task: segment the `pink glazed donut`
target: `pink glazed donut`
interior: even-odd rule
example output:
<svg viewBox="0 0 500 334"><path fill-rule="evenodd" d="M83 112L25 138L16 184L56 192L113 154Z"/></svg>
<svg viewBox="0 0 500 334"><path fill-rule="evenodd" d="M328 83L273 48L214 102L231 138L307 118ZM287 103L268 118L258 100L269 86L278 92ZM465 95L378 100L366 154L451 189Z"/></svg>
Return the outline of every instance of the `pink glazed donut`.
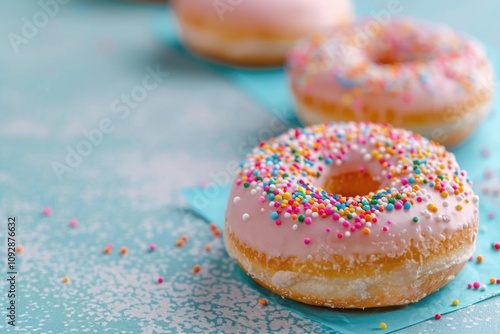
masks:
<svg viewBox="0 0 500 334"><path fill-rule="evenodd" d="M318 30L341 24L352 22L352 9L350 0L213 0L173 0L172 5L177 18L185 45L190 49L204 56L218 60L239 65L265 66L282 64L288 52L296 41Z"/></svg>
<svg viewBox="0 0 500 334"><path fill-rule="evenodd" d="M267 142L263 142L248 155L231 190L226 213L224 240L228 252L251 277L269 289L285 297L310 304L343 308L361 308L411 304L439 289L453 279L473 254L478 224L478 197L474 195L465 171L460 170L453 154L446 151L444 147L409 131L371 123L330 123L290 131Z"/></svg>
<svg viewBox="0 0 500 334"><path fill-rule="evenodd" d="M317 34L298 43L288 56L288 72L299 118L307 125L329 121L359 121L382 122L409 129L448 146L456 145L468 137L488 113L494 90L493 70L484 50L476 41L445 26L406 18L393 18L385 25L365 19L353 25Z"/></svg>

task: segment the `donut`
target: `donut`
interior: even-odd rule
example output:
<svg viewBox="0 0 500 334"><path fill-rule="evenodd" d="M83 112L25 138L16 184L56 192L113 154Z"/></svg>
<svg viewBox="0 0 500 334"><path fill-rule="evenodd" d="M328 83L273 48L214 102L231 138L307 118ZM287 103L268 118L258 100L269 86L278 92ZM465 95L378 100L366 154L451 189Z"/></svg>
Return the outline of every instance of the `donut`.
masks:
<svg viewBox="0 0 500 334"><path fill-rule="evenodd" d="M457 145L470 135L488 113L494 90L493 70L484 50L477 41L446 26L403 17L397 17L383 24L365 19L348 26L316 34L299 42L290 52L287 59L287 72L299 119L307 125L333 121L359 121L389 123L395 126L409 129L449 147Z"/></svg>
<svg viewBox="0 0 500 334"><path fill-rule="evenodd" d="M260 284L283 297L309 304L338 308L365 308L400 305L413 303L441 288L455 277L473 254L478 226L478 197L474 195L467 173L460 169L453 154L437 143L412 132L383 124L350 122L346 123L327 123L289 131L256 147L242 164L231 190L225 217L224 240L227 251L247 274Z"/></svg>
<svg viewBox="0 0 500 334"><path fill-rule="evenodd" d="M179 24L184 43L189 49L206 57L236 65L251 66L267 66L283 64L287 53L296 41L320 29L351 22L352 16L352 9L350 0L253 0L249 1L237 0L218 0L210 1L188 0L173 0L172 5Z"/></svg>

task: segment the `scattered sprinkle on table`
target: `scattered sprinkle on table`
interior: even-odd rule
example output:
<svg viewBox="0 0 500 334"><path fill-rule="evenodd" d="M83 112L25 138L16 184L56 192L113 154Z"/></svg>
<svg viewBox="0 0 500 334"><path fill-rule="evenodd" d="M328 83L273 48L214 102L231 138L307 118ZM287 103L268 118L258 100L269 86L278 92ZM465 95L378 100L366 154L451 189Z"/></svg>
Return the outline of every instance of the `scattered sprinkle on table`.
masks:
<svg viewBox="0 0 500 334"><path fill-rule="evenodd" d="M441 314L437 313L439 314L435 314L434 318L437 320L440 320L441 318Z"/></svg>
<svg viewBox="0 0 500 334"><path fill-rule="evenodd" d="M195 265L193 268L193 272L195 273L199 273L201 269L202 268L198 265Z"/></svg>
<svg viewBox="0 0 500 334"><path fill-rule="evenodd" d="M452 301L452 305L454 306L458 306L459 305L459 301L460 300L456 299Z"/></svg>
<svg viewBox="0 0 500 334"><path fill-rule="evenodd" d="M149 248L150 251L152 251L156 250L157 247L155 243L150 243Z"/></svg>
<svg viewBox="0 0 500 334"><path fill-rule="evenodd" d="M20 245L18 245L16 249L17 254L18 253L22 253L23 251L23 247Z"/></svg>
<svg viewBox="0 0 500 334"><path fill-rule="evenodd" d="M69 225L69 226L74 228L75 227L78 225L78 220L76 218L72 218L71 220L70 218Z"/></svg>
<svg viewBox="0 0 500 334"><path fill-rule="evenodd" d="M477 263L481 263L483 260L483 256L482 255L478 255L476 259Z"/></svg>
<svg viewBox="0 0 500 334"><path fill-rule="evenodd" d="M42 212L43 212L43 215L46 216L50 216L52 213L52 208L50 207L45 207Z"/></svg>
<svg viewBox="0 0 500 334"><path fill-rule="evenodd" d="M69 277L68 276L64 276L62 280L63 283L68 283L69 281Z"/></svg>
<svg viewBox="0 0 500 334"><path fill-rule="evenodd" d="M163 277L160 276L160 278L159 276L157 280L158 284L159 284L163 283L163 279L164 281Z"/></svg>
<svg viewBox="0 0 500 334"><path fill-rule="evenodd" d="M206 245L204 248L205 251L208 252L211 250L211 246L210 245Z"/></svg>
<svg viewBox="0 0 500 334"><path fill-rule="evenodd" d="M264 306L267 305L267 300L264 298L260 298L258 301L259 304Z"/></svg>
<svg viewBox="0 0 500 334"><path fill-rule="evenodd" d="M120 249L120 253L123 255L127 254L128 250L127 247L123 247Z"/></svg>
<svg viewBox="0 0 500 334"><path fill-rule="evenodd" d="M387 324L383 322L380 323L380 328L383 330L387 329Z"/></svg>

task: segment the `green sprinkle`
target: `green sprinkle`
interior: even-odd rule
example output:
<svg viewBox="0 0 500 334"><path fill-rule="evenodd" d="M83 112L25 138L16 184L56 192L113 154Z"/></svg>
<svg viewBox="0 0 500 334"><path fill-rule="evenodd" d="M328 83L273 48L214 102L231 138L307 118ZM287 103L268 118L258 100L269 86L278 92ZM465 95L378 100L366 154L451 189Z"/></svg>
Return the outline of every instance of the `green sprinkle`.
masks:
<svg viewBox="0 0 500 334"><path fill-rule="evenodd" d="M299 215L298 219L300 223L304 222L305 218L305 216L303 215Z"/></svg>
<svg viewBox="0 0 500 334"><path fill-rule="evenodd" d="M244 185L245 188L247 188L251 185L247 182L245 182Z"/></svg>
<svg viewBox="0 0 500 334"><path fill-rule="evenodd" d="M413 222L417 223L419 219L417 219L419 218L415 216L414 218L413 216Z"/></svg>

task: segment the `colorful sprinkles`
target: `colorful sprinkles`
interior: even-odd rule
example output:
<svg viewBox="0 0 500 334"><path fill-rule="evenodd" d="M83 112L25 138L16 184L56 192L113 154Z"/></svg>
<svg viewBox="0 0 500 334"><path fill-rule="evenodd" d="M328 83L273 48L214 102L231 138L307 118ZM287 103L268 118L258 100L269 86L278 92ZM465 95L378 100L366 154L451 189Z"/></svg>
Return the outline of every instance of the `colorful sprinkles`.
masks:
<svg viewBox="0 0 500 334"><path fill-rule="evenodd" d="M250 154L242 165L235 185L256 197L235 196L232 202L243 202L253 198L262 206L261 213L266 205L271 209L266 217L278 227L298 230L314 224L319 220L329 220L338 226L334 234L337 239L347 238L356 233L371 237L375 225L382 224L376 231L388 232L391 224L405 224L401 221L394 222L400 215L382 222L383 217L399 212L409 216L409 220L417 229L421 220L433 218L438 222L447 223L466 209L477 212L478 197L470 191L471 183L465 172L459 169L454 157L443 147L416 134L389 126L367 123L331 123L303 129L294 129L279 137L262 143ZM369 193L351 196L333 193L322 187L328 177L328 172L344 164L364 175L369 172L380 180L380 187ZM313 236L305 236L303 242L306 246L314 243ZM240 218L247 223L251 222L251 213L244 213ZM414 208L419 203L424 204L424 210ZM323 230L328 234L333 229L329 226ZM447 207L446 211L438 208Z"/></svg>

